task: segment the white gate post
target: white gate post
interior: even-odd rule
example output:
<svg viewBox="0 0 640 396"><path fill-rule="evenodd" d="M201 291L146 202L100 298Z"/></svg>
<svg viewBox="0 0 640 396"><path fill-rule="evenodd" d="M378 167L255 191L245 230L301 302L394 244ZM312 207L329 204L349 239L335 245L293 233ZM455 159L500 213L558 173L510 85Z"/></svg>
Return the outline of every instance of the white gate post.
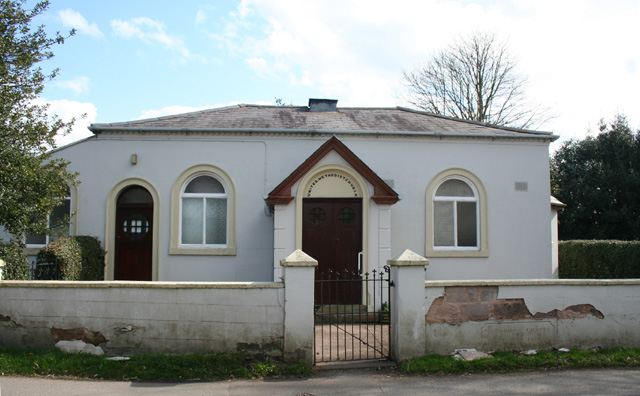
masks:
<svg viewBox="0 0 640 396"><path fill-rule="evenodd" d="M427 259L407 249L399 255L387 261L391 268L391 279L394 285L391 292L391 318L390 325L391 347L391 356L394 361L406 360L424 355L425 349L425 288L424 267L430 263Z"/></svg>
<svg viewBox="0 0 640 396"><path fill-rule="evenodd" d="M280 261L283 271L283 280L285 285L284 296L284 354L285 360L305 362L309 364L313 364L314 334L314 316L313 312L314 296L314 272L319 262L298 249L288 256Z"/></svg>

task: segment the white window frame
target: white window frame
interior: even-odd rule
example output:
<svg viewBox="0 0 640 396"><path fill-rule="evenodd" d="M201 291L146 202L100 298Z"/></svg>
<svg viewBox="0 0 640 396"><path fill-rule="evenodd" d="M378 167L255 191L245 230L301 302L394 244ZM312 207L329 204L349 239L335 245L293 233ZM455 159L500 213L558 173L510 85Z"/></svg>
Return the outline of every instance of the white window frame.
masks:
<svg viewBox="0 0 640 396"><path fill-rule="evenodd" d="M425 252L427 257L489 257L487 195L482 182L476 175L467 170L459 168L450 168L442 171L432 178L427 187L425 198L426 224ZM434 246L435 240L434 202L447 200L451 201L451 197L436 197L435 194L438 188L446 181L452 179L458 179L466 183L471 188L474 193L476 201L476 225L477 229L476 233L477 243L477 247L439 246ZM455 233L455 239L457 245L457 217L454 217ZM472 198L470 197L454 197L461 202L466 201L459 198ZM457 216L457 207L454 207L454 216Z"/></svg>
<svg viewBox="0 0 640 396"><path fill-rule="evenodd" d="M69 186L69 192L63 199L63 201L69 201L69 210L68 217L69 215L68 232L66 235L75 235L75 216L76 210L75 206L77 199L73 196L77 195L75 192L75 186ZM34 244L26 243L26 247L25 254L29 255L33 255L38 253L38 251L50 243L59 238L57 235L55 239L49 233L44 234L45 238L45 244ZM50 222L50 216L47 216L47 221L48 229L51 225ZM42 236L42 234L37 234L38 236ZM25 237L25 243L27 238Z"/></svg>
<svg viewBox="0 0 640 396"><path fill-rule="evenodd" d="M228 189L222 179L215 174L206 172L202 172L193 175L183 185L180 197L180 217L179 221L180 235L180 246L185 247L201 247L224 248L228 247L229 233L229 198ZM203 211L202 215L203 219L202 239L202 243L198 244L188 244L182 242L182 235L183 229L182 225L183 205L183 199L186 198L201 198L203 202ZM206 241L207 218L206 213L206 199L219 199L223 198L227 201L226 219L225 240L225 244L207 244ZM223 193L186 193L185 190L192 181L201 176L210 177L220 182L225 192Z"/></svg>
<svg viewBox="0 0 640 396"><path fill-rule="evenodd" d="M479 250L480 224L480 220L478 200L478 194L476 189L472 182L463 177L457 176L451 176L440 181L434 190L432 200L431 210L432 208L435 217L435 202L453 202L453 229L454 245L435 245L435 224L434 222L433 245L434 250L449 250L453 249L458 250ZM475 246L458 246L458 216L457 203L459 202L472 202L476 203L475 218L476 216L476 242ZM474 195L473 197L456 196L436 196L437 192L444 183L451 180L458 180L464 182L472 191Z"/></svg>
<svg viewBox="0 0 640 396"><path fill-rule="evenodd" d="M220 168L213 165L205 164L201 164L192 167L182 172L178 177L174 183L171 194L171 208L170 239L169 254L174 255L236 255L237 250L236 223L236 195L234 183L227 173ZM186 186L195 178L204 175L213 177L223 185L227 200L227 227L226 244L222 245L204 244L199 245L182 243L182 201ZM206 199L203 195L207 195L213 197L221 197L217 194L195 194Z"/></svg>

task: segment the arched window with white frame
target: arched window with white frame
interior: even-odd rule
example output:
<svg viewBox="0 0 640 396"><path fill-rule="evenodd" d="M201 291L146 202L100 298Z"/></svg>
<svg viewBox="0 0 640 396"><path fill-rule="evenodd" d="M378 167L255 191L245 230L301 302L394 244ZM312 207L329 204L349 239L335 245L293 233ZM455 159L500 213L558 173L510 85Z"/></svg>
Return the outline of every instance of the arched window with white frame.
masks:
<svg viewBox="0 0 640 396"><path fill-rule="evenodd" d="M487 196L483 185L479 178L467 170L456 168L451 168L441 172L432 179L427 188L426 199L427 228L426 249L427 256L438 257L489 257L488 238L487 209Z"/></svg>
<svg viewBox="0 0 640 396"><path fill-rule="evenodd" d="M236 255L235 194L235 187L230 177L221 169L212 165L204 164L194 166L186 170L177 178L172 189L171 208L171 225L170 254L185 255Z"/></svg>
<svg viewBox="0 0 640 396"><path fill-rule="evenodd" d="M213 174L199 174L187 181L181 194L181 217L180 228L181 234L180 245L207 246L215 246L219 247L227 245L228 203L228 194L223 182Z"/></svg>
<svg viewBox="0 0 640 396"><path fill-rule="evenodd" d="M467 181L456 178L451 178L442 182L436 190L433 199L434 233L434 249L443 248L478 249L478 198L474 189Z"/></svg>

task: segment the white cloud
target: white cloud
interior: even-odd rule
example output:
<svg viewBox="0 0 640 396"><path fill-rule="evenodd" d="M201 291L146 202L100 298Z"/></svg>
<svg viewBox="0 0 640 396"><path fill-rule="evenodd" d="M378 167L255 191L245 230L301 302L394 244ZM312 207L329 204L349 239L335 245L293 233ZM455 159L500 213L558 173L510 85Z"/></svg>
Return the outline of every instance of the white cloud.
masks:
<svg viewBox="0 0 640 396"><path fill-rule="evenodd" d="M273 74L272 73L265 59L260 57L255 57L253 58L248 58L245 60L246 62L250 67L261 75L269 74Z"/></svg>
<svg viewBox="0 0 640 396"><path fill-rule="evenodd" d="M202 10L198 10L196 14L196 19L195 21L196 25L201 25L207 22L207 17L206 13Z"/></svg>
<svg viewBox="0 0 640 396"><path fill-rule="evenodd" d="M173 105L169 106L166 106L160 109L156 109L144 110L138 118L139 119L145 119L154 118L185 113L199 111L211 108L210 106L206 106L196 107L184 106Z"/></svg>
<svg viewBox="0 0 640 396"><path fill-rule="evenodd" d="M309 72L305 70L299 78L295 73L289 73L289 80L291 85L296 86L306 86L308 87L313 85L313 83Z"/></svg>
<svg viewBox="0 0 640 396"><path fill-rule="evenodd" d="M93 103L87 102L81 102L66 100L55 100L37 99L36 103L40 105L47 104L49 105L47 112L50 116L56 115L66 123L75 117L76 120L70 133L66 135L58 135L55 140L58 147L60 147L93 135L87 128L92 123L96 120L97 114L97 109Z"/></svg>
<svg viewBox="0 0 640 396"><path fill-rule="evenodd" d="M69 27L77 29L78 32L97 38L102 38L105 36L101 31L96 23L90 23L86 20L82 14L71 9L66 9L58 12L58 16L61 18L63 25Z"/></svg>
<svg viewBox="0 0 640 396"><path fill-rule="evenodd" d="M70 90L76 95L81 93L88 92L89 88L89 83L90 81L88 77L84 76L79 76L71 80L55 81L55 85L61 88Z"/></svg>
<svg viewBox="0 0 640 396"><path fill-rule="evenodd" d="M111 25L116 35L128 38L134 37L148 44L158 44L166 48L176 52L185 57L190 57L190 52L185 45L181 38L167 34L163 23L146 17L138 17L129 21L115 20L111 20Z"/></svg>
<svg viewBox="0 0 640 396"><path fill-rule="evenodd" d="M238 105L244 103L249 103L259 105L272 105L275 103L262 101L254 102L231 101L223 104L220 103L212 105L207 105L198 107L173 105L164 107L159 109L144 110L138 118L140 120L180 114L194 112Z"/></svg>
<svg viewBox="0 0 640 396"><path fill-rule="evenodd" d="M338 98L342 105L381 106L403 104L398 98L403 92L401 71L412 69L455 39L477 30L494 32L509 41L513 55L519 59L519 69L530 81L527 92L531 102L548 106L560 116L542 128L561 135L562 139L585 136L589 125L595 125L600 117L610 119L617 111L626 112L633 126L640 124L640 112L634 88L640 86L640 53L635 38L640 36L640 2L606 3L572 0L522 0L479 2L448 0L400 0L392 4L387 0L358 0L340 3L339 12L325 1L271 0L243 0L236 10L223 19L223 28L213 36L233 52L240 52L258 74L265 77L264 68L293 86L305 86L319 95Z"/></svg>

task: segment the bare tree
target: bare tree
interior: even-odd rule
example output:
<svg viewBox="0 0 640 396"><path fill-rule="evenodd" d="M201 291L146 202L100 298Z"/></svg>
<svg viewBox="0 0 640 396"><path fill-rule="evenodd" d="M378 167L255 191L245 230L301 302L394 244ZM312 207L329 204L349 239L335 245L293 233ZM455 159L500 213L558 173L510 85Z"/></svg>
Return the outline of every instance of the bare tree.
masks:
<svg viewBox="0 0 640 396"><path fill-rule="evenodd" d="M411 105L432 113L504 126L523 128L535 128L549 120L548 110L536 105L531 106L526 103L524 91L527 79L516 72L516 63L509 53L506 43L499 41L494 34L477 32L459 40L435 56L425 64L410 72L404 71L403 78L409 90L408 101Z"/></svg>

